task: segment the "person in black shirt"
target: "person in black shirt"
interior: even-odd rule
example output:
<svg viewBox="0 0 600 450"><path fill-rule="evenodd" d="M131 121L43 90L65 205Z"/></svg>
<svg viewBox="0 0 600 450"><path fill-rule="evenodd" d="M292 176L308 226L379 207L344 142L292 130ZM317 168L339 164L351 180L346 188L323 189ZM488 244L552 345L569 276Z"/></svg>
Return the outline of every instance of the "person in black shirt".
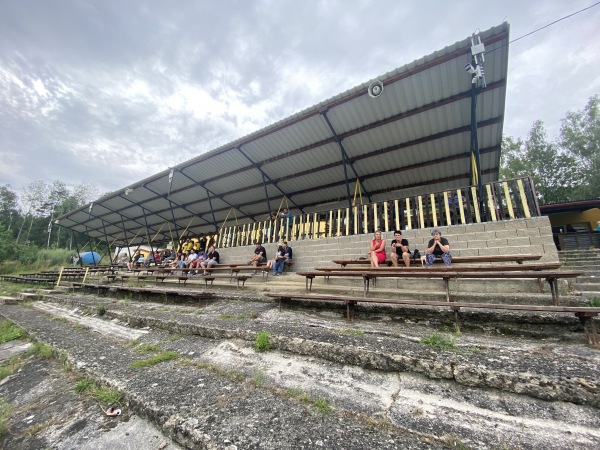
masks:
<svg viewBox="0 0 600 450"><path fill-rule="evenodd" d="M260 263L261 264L266 263L267 260L266 255L266 251L264 247L262 245L260 241L255 241L255 247L254 254L250 262L255 268L256 269Z"/></svg>
<svg viewBox="0 0 600 450"><path fill-rule="evenodd" d="M214 245L209 246L209 253L208 251L207 259L201 262L201 266L205 269L218 264L219 264L219 260L220 258L219 254L215 249ZM205 270L203 275L208 275L209 273Z"/></svg>
<svg viewBox="0 0 600 450"><path fill-rule="evenodd" d="M406 267L410 267L410 255L409 244L407 240L402 238L402 234L400 230L396 230L394 233L394 238L391 242L392 252L391 250L390 258L394 267L398 267L398 259L400 258L403 260Z"/></svg>

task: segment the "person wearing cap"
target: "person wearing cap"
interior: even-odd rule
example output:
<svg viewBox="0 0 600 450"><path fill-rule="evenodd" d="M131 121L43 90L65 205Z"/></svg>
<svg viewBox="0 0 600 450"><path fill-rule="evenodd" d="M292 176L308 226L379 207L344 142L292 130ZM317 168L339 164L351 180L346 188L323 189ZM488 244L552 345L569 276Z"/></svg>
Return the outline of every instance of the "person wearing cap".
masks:
<svg viewBox="0 0 600 450"><path fill-rule="evenodd" d="M451 258L450 247L449 243L447 239L442 237L442 233L438 229L434 229L431 234L433 238L429 241L426 252L426 265L429 267L433 266L434 263L437 258L441 258L446 266L451 266Z"/></svg>

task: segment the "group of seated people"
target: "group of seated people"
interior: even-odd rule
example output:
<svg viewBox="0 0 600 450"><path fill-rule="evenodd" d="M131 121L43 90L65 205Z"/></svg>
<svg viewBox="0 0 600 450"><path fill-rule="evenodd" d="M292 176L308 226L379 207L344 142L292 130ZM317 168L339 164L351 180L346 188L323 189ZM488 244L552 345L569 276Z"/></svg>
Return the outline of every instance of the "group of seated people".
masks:
<svg viewBox="0 0 600 450"><path fill-rule="evenodd" d="M188 269L198 269L193 273L198 273L201 268L203 269L203 275L208 275L207 268L219 264L220 256L214 245L210 245L207 252L202 249L196 250L192 249L186 252L179 254L177 259L170 262L169 266L173 268Z"/></svg>
<svg viewBox="0 0 600 450"><path fill-rule="evenodd" d="M273 275L282 275L286 263L291 262L293 257L293 251L291 247L289 247L287 241L284 241L277 245L276 253L274 258L267 260L266 251L261 242L259 241L255 241L255 249L249 264L253 265L256 273L256 270L260 264L266 264L266 270L273 270Z"/></svg>
<svg viewBox="0 0 600 450"><path fill-rule="evenodd" d="M437 258L440 258L446 266L450 266L452 261L448 239L442 237L442 233L438 229L434 229L431 234L432 238L428 243L425 256L425 262L426 266L431 267ZM391 242L391 246L390 259L394 267L398 267L398 260L401 259L404 263L406 267L410 267L411 261L411 254L408 241L402 238L402 233L399 229L394 232L394 238ZM372 268L376 268L386 260L385 240L382 239L382 232L378 229L374 234L374 238L371 242L370 249L368 253Z"/></svg>

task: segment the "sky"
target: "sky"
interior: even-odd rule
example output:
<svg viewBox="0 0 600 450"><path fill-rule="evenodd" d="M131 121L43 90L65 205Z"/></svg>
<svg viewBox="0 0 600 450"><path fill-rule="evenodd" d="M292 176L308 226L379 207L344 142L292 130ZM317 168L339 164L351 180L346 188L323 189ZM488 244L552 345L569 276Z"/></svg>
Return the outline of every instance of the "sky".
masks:
<svg viewBox="0 0 600 450"><path fill-rule="evenodd" d="M0 0L0 185L9 184L16 193L35 180L97 186L102 193L117 190L260 129L394 69L505 21L510 24L511 41L596 3L591 0L497 1L369 0L121 0ZM558 137L561 120L568 111L582 110L591 95L600 94L600 40L596 31L600 20L600 4L510 44L504 134L525 139L535 120L543 120L550 140Z"/></svg>

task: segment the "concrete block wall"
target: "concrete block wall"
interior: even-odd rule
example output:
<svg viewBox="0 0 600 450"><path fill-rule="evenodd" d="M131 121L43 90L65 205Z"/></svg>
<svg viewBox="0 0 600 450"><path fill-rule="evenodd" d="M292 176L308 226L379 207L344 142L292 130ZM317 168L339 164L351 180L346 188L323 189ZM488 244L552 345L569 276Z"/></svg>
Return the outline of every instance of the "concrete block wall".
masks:
<svg viewBox="0 0 600 450"><path fill-rule="evenodd" d="M453 256L497 255L510 254L542 254L541 262L559 262L558 253L554 244L549 220L546 216L527 219L464 225L438 227L444 237L448 238ZM322 266L334 266L333 259L355 259L366 256L373 235L357 235L310 240L288 241L294 252L294 265L291 271L303 271ZM245 263L252 257L255 247L251 246L218 249L223 263ZM420 229L416 230L403 230L403 238L408 239L411 252L417 247L423 255L433 229ZM264 244L269 259L275 255L276 244ZM393 236L393 231L383 233L389 253L389 244Z"/></svg>

